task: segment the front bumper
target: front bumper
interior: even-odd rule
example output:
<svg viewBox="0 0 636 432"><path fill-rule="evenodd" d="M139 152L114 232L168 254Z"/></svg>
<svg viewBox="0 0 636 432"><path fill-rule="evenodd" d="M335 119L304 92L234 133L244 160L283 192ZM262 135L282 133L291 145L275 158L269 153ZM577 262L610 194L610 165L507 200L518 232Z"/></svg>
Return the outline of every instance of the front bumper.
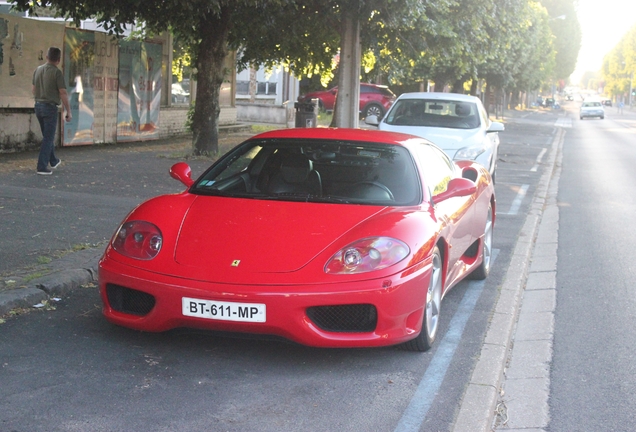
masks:
<svg viewBox="0 0 636 432"><path fill-rule="evenodd" d="M421 330L423 312L431 267L430 262L422 263L418 269L386 278L339 284L273 285L236 285L218 284L162 275L142 270L105 258L100 262L99 271L100 294L104 304L103 313L108 321L118 325L144 331L159 332L181 327L205 329L217 331L273 335L282 337L304 345L320 347L369 347L399 344L417 336ZM264 304L266 309L266 322L247 322L225 321L183 315L181 302L184 297L217 301ZM354 330L329 328L314 312L321 309L330 312L337 309L339 313L351 314L363 312L360 319L364 321ZM114 301L113 290L123 289L131 293L142 302L139 310L130 311ZM344 317L350 322L358 319L353 316ZM370 319L374 320L370 327Z"/></svg>

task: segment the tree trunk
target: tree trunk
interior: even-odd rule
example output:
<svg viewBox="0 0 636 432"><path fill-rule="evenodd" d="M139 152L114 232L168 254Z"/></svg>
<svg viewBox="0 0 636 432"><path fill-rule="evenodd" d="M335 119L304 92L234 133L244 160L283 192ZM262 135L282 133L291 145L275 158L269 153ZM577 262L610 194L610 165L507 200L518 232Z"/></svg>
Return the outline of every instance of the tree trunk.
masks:
<svg viewBox="0 0 636 432"><path fill-rule="evenodd" d="M351 128L359 128L359 122L360 70L361 58L360 31L359 3L350 1L349 8L344 8L342 13L341 46L338 86L338 92L333 113L332 122L336 127Z"/></svg>
<svg viewBox="0 0 636 432"><path fill-rule="evenodd" d="M218 14L208 13L202 17L199 26L201 39L199 43L197 57L197 85L196 100L192 124L193 134L193 155L214 155L218 153L218 123L220 111L219 99L221 86L225 77L224 63L228 53L227 42L230 23L230 7L222 6Z"/></svg>

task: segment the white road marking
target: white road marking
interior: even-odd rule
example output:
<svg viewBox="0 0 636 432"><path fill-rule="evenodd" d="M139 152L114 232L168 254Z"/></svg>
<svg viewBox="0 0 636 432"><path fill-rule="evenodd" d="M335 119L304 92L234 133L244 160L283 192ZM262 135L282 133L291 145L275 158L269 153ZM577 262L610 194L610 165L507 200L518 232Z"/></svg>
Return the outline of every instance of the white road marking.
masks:
<svg viewBox="0 0 636 432"><path fill-rule="evenodd" d="M532 172L536 172L538 169L539 164L540 164L543 157L547 151L546 147L545 149L544 147L536 159L536 162L534 166L532 167L530 171Z"/></svg>
<svg viewBox="0 0 636 432"><path fill-rule="evenodd" d="M507 213L497 213L500 215L516 215L524 198L529 187L527 183L520 186L516 196L512 203L510 208Z"/></svg>
<svg viewBox="0 0 636 432"><path fill-rule="evenodd" d="M440 387L456 349L461 341L463 332L467 322L474 310L476 304L483 290L486 280L480 281L470 281L457 310L452 318L447 331L440 343L411 400L396 427L394 432L415 432L420 430L421 426ZM498 254L499 249L493 249L491 265L493 265Z"/></svg>
<svg viewBox="0 0 636 432"><path fill-rule="evenodd" d="M572 127L572 119L568 117L560 117L555 123L555 127L570 128Z"/></svg>

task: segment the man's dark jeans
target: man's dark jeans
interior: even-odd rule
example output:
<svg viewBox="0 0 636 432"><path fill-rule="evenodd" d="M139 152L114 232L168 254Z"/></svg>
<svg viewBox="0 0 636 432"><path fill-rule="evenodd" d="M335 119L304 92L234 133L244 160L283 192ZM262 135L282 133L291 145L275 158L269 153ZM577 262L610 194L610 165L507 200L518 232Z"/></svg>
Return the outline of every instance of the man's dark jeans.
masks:
<svg viewBox="0 0 636 432"><path fill-rule="evenodd" d="M37 171L47 171L49 163L53 166L59 162L54 153L54 140L57 127L58 117L58 108L56 105L47 103L35 102L35 113L40 125L43 138L37 164Z"/></svg>

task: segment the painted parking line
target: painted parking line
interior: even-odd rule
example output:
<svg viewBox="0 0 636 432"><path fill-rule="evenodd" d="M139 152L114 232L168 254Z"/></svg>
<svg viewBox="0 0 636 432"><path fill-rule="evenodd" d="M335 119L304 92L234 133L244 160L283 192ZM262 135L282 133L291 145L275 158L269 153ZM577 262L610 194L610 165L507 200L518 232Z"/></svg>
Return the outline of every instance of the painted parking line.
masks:
<svg viewBox="0 0 636 432"><path fill-rule="evenodd" d="M517 193L509 208L508 212L497 212L497 216L517 215L522 202L530 185L526 184L521 185L511 185L517 187Z"/></svg>
<svg viewBox="0 0 636 432"><path fill-rule="evenodd" d="M443 381L449 365L451 362L457 347L461 341L463 332L467 322L474 310L477 302L483 290L486 280L470 282L457 310L451 320L448 330L441 341L410 402L396 427L394 432L418 432ZM499 252L498 248L493 250L491 266L493 265Z"/></svg>
<svg viewBox="0 0 636 432"><path fill-rule="evenodd" d="M572 127L572 119L568 117L560 117L555 123L555 127L570 128Z"/></svg>
<svg viewBox="0 0 636 432"><path fill-rule="evenodd" d="M536 172L538 169L538 167L540 164L544 155L546 154L547 150L547 148L543 148L539 155L537 156L535 165L532 167L530 171L532 172Z"/></svg>

